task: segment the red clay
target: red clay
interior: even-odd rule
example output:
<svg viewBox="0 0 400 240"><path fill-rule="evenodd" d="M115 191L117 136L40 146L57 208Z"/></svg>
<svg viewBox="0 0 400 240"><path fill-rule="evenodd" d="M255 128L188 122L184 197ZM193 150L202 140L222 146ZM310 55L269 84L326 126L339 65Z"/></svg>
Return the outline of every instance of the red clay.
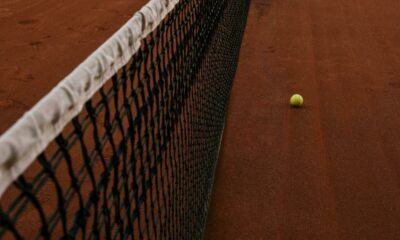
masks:
<svg viewBox="0 0 400 240"><path fill-rule="evenodd" d="M400 2L396 0L296 0L252 0L249 18L237 76L233 90L221 157L219 164L206 235L207 239L400 239L400 69L400 26ZM4 131L124 23L146 0L136 1L74 0L58 2L47 0L26 1L20 0L0 1L0 134ZM288 104L290 94L300 92L305 98L305 108L291 109Z"/></svg>
<svg viewBox="0 0 400 240"><path fill-rule="evenodd" d="M302 0L252 0L236 80L234 84L209 218L205 239L400 239L400 44L400 2L396 0ZM305 99L305 106L300 109L289 108L290 95L297 92L301 93Z"/></svg>
<svg viewBox="0 0 400 240"><path fill-rule="evenodd" d="M33 106L42 97L117 30L142 6L149 1L146 0L118 0L114 1L98 0L74 0L62 1L40 0L31 1L21 0L1 0L0 6L0 134L13 124L22 114Z"/></svg>
<svg viewBox="0 0 400 240"><path fill-rule="evenodd" d="M137 10L145 4L147 0L134 1L124 0L115 1L95 0L80 1L76 0L62 1L38 0L34 1L12 0L0 2L0 134L13 124L24 112L28 110L40 99L124 24ZM27 210L23 213L22 218L18 223L20 233L33 237L39 227L40 221L36 212L28 206ZM44 211L53 212L57 205L56 195L47 184L42 190L38 199L42 202ZM61 183L68 181L66 171L57 176ZM7 202L16 195L15 189L11 188L8 193L9 199L2 199ZM34 164L28 169L37 174L38 165ZM61 227L57 226L54 233L61 232ZM11 239L9 232L5 234L5 239ZM71 205L76 204L72 201Z"/></svg>

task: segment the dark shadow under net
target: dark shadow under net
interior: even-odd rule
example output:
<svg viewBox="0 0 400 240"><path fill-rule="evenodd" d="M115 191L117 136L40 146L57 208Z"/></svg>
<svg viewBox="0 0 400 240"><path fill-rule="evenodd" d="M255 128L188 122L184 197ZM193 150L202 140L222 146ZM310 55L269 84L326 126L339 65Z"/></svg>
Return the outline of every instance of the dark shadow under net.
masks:
<svg viewBox="0 0 400 240"><path fill-rule="evenodd" d="M1 201L0 210L0 239L47 239L52 238L77 239L200 239L203 233L224 124L225 114L235 71L249 4L247 0L183 0L142 43L142 47L125 66L86 103L84 109L45 150L32 165L6 192Z"/></svg>

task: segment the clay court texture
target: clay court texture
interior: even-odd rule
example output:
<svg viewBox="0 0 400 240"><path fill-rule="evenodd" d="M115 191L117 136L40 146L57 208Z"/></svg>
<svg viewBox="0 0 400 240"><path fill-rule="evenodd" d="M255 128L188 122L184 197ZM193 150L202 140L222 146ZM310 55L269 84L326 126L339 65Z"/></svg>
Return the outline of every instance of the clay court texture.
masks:
<svg viewBox="0 0 400 240"><path fill-rule="evenodd" d="M87 0L83 1L74 0L63 2L44 0L33 1L15 0L5 0L0 2L0 114L1 118L0 125L0 133L2 133L54 87L125 23L138 10L148 1L140 0L130 1L126 0L106 1Z"/></svg>
<svg viewBox="0 0 400 240"><path fill-rule="evenodd" d="M242 45L238 68L232 90L204 239L400 239L400 109L400 1L393 0L252 0ZM114 1L74 0L59 2L44 0L33 1L3 0L0 4L0 134L9 127L101 44L140 8L147 1ZM301 93L305 101L303 108L294 109L289 106L289 98L294 93Z"/></svg>

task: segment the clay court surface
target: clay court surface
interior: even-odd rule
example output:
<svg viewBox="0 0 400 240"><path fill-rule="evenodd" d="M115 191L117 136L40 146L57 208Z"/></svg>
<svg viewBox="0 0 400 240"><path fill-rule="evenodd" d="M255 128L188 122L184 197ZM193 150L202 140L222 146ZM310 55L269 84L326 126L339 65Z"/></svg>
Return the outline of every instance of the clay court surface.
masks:
<svg viewBox="0 0 400 240"><path fill-rule="evenodd" d="M400 2L395 0L252 0L236 79L233 88L221 156L218 168L208 224L207 239L400 239L400 101ZM306 107L292 110L288 105L290 94L300 92L305 98Z"/></svg>
<svg viewBox="0 0 400 240"><path fill-rule="evenodd" d="M0 4L0 116L0 134L13 124L23 113L29 109L106 40L140 9L148 0L117 0L113 1L97 0L86 0L82 1L76 0L63 1L41 0L30 1L22 0L2 0Z"/></svg>
<svg viewBox="0 0 400 240"><path fill-rule="evenodd" d="M400 2L396 0L252 0L236 78L233 88L206 233L206 239L400 239L400 26ZM74 0L59 2L47 0L29 1L8 0L0 2L0 134L4 131L131 17L146 1L114 1ZM300 92L305 99L305 107L293 110L287 105L290 94Z"/></svg>

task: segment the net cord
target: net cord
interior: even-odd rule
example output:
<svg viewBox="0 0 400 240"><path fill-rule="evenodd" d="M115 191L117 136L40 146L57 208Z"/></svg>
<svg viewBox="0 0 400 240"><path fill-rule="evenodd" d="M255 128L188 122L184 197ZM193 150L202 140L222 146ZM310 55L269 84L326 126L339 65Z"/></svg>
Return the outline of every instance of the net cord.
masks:
<svg viewBox="0 0 400 240"><path fill-rule="evenodd" d="M125 65L138 50L143 39L158 26L168 13L172 11L179 0L150 0L142 9L135 13L131 19L100 47L95 51L33 107L0 137L0 198L10 184L20 176L33 162L36 158L73 118L80 113L84 105L121 67Z"/></svg>

